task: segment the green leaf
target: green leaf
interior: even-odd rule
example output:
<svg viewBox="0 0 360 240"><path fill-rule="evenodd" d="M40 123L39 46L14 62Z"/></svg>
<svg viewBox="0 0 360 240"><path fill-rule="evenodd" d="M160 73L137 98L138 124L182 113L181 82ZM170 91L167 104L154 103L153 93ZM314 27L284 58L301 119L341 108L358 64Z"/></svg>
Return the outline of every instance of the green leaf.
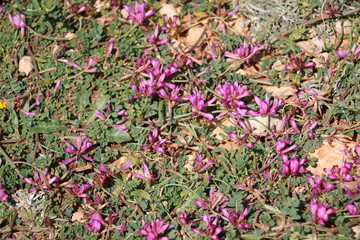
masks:
<svg viewBox="0 0 360 240"><path fill-rule="evenodd" d="M139 189L140 190L136 190L132 192L132 195L136 197L139 197L140 199L151 200L151 195L147 192L145 190Z"/></svg>
<svg viewBox="0 0 360 240"><path fill-rule="evenodd" d="M66 126L61 123L60 121L55 120L53 121L48 121L38 122L35 126L29 127L29 129L31 132L38 133L50 133L55 132L62 131L66 130Z"/></svg>
<svg viewBox="0 0 360 240"><path fill-rule="evenodd" d="M118 128L114 127L106 131L106 135L107 141L112 142L120 143L132 140L131 136L125 131L117 129Z"/></svg>

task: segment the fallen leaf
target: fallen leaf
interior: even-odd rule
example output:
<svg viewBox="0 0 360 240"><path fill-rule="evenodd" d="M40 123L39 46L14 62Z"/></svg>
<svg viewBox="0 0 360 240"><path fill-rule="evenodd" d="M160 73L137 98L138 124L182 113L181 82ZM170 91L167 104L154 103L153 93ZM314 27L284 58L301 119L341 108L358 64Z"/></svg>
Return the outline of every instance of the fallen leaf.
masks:
<svg viewBox="0 0 360 240"><path fill-rule="evenodd" d="M241 35L246 36L250 29L250 28L246 23L244 18L240 16L240 17L237 18L234 22L233 28L237 34Z"/></svg>
<svg viewBox="0 0 360 240"><path fill-rule="evenodd" d="M267 92L270 93L273 97L282 98L286 99L287 98L296 94L296 89L291 86L282 86L278 87L274 86L267 86L265 85L261 87Z"/></svg>
<svg viewBox="0 0 360 240"><path fill-rule="evenodd" d="M319 55L322 51L324 47L324 41L322 40L317 37L307 41L301 41L297 43L300 47L313 54L316 56L320 56Z"/></svg>
<svg viewBox="0 0 360 240"><path fill-rule="evenodd" d="M341 34L343 30L343 34L346 35L347 35L351 34L352 28L352 22L348 20L345 20L342 24L342 20L340 20L336 22L335 26L335 30L337 34Z"/></svg>
<svg viewBox="0 0 360 240"><path fill-rule="evenodd" d="M80 221L83 222L86 220L83 220L84 216L84 211L83 213L82 209L79 209L77 212L73 213L71 220L74 222Z"/></svg>
<svg viewBox="0 0 360 240"><path fill-rule="evenodd" d="M191 47L195 44L202 39L206 38L205 29L205 27L201 26L195 26L191 28L188 31L186 39L186 43Z"/></svg>
<svg viewBox="0 0 360 240"><path fill-rule="evenodd" d="M31 57L29 56L24 56L19 62L19 71L25 73L25 74L27 77L34 68Z"/></svg>
<svg viewBox="0 0 360 240"><path fill-rule="evenodd" d="M76 38L78 36L75 34L70 32L66 34L65 37L66 39L71 40Z"/></svg>
<svg viewBox="0 0 360 240"><path fill-rule="evenodd" d="M253 117L248 120L250 125L252 129L252 133L258 134L259 135L263 135L267 133L269 131L266 129L270 128L270 129L274 126L277 128L275 129L280 129L280 127L282 120L279 116L256 116L254 117Z"/></svg>

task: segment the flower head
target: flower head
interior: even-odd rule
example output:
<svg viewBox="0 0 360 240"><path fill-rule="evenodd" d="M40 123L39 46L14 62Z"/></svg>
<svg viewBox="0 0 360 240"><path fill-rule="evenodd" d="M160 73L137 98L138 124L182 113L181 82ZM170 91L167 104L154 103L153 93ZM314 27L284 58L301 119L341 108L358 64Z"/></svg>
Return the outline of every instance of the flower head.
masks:
<svg viewBox="0 0 360 240"><path fill-rule="evenodd" d="M206 222L206 227L205 232L203 232L197 229L193 228L191 228L191 230L201 236L206 236L211 239L215 240L219 240L219 234L224 231L224 228L220 227L217 225L220 218L220 216L216 216L212 222L211 219L211 215L207 213L206 212L203 216L203 221Z"/></svg>
<svg viewBox="0 0 360 240"><path fill-rule="evenodd" d="M215 188L213 187L210 188L209 197L206 199L202 200L197 198L196 200L195 198L194 204L202 208L207 209L214 210L218 211L226 207L228 203L229 199L220 192L215 192Z"/></svg>
<svg viewBox="0 0 360 240"><path fill-rule="evenodd" d="M205 99L204 94L197 91L198 90L193 89L193 94L189 96L188 95L188 99L192 105L193 105L196 110L196 112L194 112L189 116L194 116L197 114L199 114L206 118L210 119L208 120L213 120L214 118L215 117L211 114L202 112L202 110L214 102L214 101L218 98L214 97L212 99L205 103Z"/></svg>
<svg viewBox="0 0 360 240"><path fill-rule="evenodd" d="M313 197L311 200L311 204L309 206L311 212L313 216L312 217L312 221L321 225L325 226L325 221L326 223L329 219L329 215L335 213L335 209L333 208L328 208L328 204L321 202L316 201Z"/></svg>
<svg viewBox="0 0 360 240"><path fill-rule="evenodd" d="M142 218L141 220L143 228L138 230L137 232L140 234L147 236L146 239L147 240L169 240L169 238L167 237L162 237L158 235L163 235L163 234L170 225L172 223L167 223L165 224L162 219L158 218L159 219L152 220L148 222L145 222Z"/></svg>
<svg viewBox="0 0 360 240"><path fill-rule="evenodd" d="M285 65L285 66L284 70L287 71L295 70L300 71L301 69L311 67L316 66L316 63L314 62L305 62L305 53L303 53L298 57L291 53L289 59L289 61L291 65Z"/></svg>
<svg viewBox="0 0 360 240"><path fill-rule="evenodd" d="M65 140L64 141L67 146L69 146L64 149L64 152L76 154L75 156L68 158L62 161L63 164L68 164L73 161L82 158L88 161L92 162L95 160L92 158L84 155L85 150L86 151L93 146L94 143L90 141L88 136L86 136L83 138L79 135L77 138L77 142L76 147L74 146L69 142Z"/></svg>
<svg viewBox="0 0 360 240"><path fill-rule="evenodd" d="M8 196L5 191L2 187L2 185L0 182L0 200L5 201L3 202L8 202Z"/></svg>
<svg viewBox="0 0 360 240"><path fill-rule="evenodd" d="M137 21L139 25L141 25L146 17L150 16L156 13L155 12L153 9L152 9L146 12L145 11L145 3L139 3L137 0L135 4L135 10L133 5L124 5L124 10L129 14L127 18L127 20L133 20Z"/></svg>
<svg viewBox="0 0 360 240"><path fill-rule="evenodd" d="M149 170L148 166L143 161L142 165L143 169L143 175L135 172L131 172L129 173L135 177L139 178L146 181L150 183L155 181L160 178L160 175L156 176L158 177L153 177Z"/></svg>
<svg viewBox="0 0 360 240"><path fill-rule="evenodd" d="M56 176L51 177L50 173L48 173L49 167L44 168L46 169L41 170L41 175L38 171L34 170L34 179L26 178L27 177L22 178L24 181L30 184L36 186L29 189L29 193L33 192L39 189L43 189L50 190L50 184L51 184L59 180L60 179Z"/></svg>
<svg viewBox="0 0 360 240"><path fill-rule="evenodd" d="M235 59L244 59L249 65L250 63L250 59L260 51L263 45L262 44L258 45L251 43L249 44L247 39L245 37L243 44L234 50L234 53L232 53L227 51L223 54L227 57L229 57Z"/></svg>
<svg viewBox="0 0 360 240"><path fill-rule="evenodd" d="M92 215L90 219L89 224L86 224L84 225L89 231L94 232L100 232L102 225L106 224L102 217L98 212L94 211L93 213L92 211Z"/></svg>
<svg viewBox="0 0 360 240"><path fill-rule="evenodd" d="M21 29L21 34L24 35L25 33L25 27L26 25L25 20L26 16L23 14L19 14L12 16L9 12L8 16L11 23L16 27Z"/></svg>

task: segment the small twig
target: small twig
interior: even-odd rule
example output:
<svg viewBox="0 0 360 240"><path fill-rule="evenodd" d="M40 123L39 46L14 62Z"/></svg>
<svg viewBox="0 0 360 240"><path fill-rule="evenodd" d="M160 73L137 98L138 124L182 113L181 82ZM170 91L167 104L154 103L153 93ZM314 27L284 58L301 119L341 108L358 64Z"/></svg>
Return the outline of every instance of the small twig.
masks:
<svg viewBox="0 0 360 240"><path fill-rule="evenodd" d="M295 27L281 33L279 34L282 36L286 36L290 34L294 31L299 27L310 25L327 19L331 19L339 17L343 17L356 13L360 11L360 8L358 8L348 11L345 12L341 14L336 14L333 16L329 15L324 17L325 16L320 16L310 19L309 20L302 23L297 26L297 28Z"/></svg>
<svg viewBox="0 0 360 240"><path fill-rule="evenodd" d="M71 39L65 38L61 38L49 37L41 34L37 32L28 26L26 26L26 28L36 35L44 39L55 41L67 41Z"/></svg>

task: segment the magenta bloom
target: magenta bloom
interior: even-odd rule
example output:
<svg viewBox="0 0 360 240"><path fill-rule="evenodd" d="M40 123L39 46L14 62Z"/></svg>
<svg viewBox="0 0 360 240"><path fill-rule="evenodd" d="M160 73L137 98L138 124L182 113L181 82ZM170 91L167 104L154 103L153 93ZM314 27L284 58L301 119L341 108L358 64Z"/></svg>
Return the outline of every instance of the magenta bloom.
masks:
<svg viewBox="0 0 360 240"><path fill-rule="evenodd" d="M351 203L345 203L345 205L350 215L358 215L360 214L358 210L358 208L355 204Z"/></svg>
<svg viewBox="0 0 360 240"><path fill-rule="evenodd" d="M241 229L246 230L251 228L251 227L248 223L244 221L245 217L247 216L249 212L249 208L245 208L244 210L234 211L228 211L227 209L223 209L222 211L222 215L233 225Z"/></svg>
<svg viewBox="0 0 360 240"><path fill-rule="evenodd" d="M283 160L282 169L280 170L280 174L297 174L302 173L307 171L303 165L308 160L306 157L302 159L299 161L296 157L296 153L294 153L293 157L289 160L287 155L283 154L281 154L281 156Z"/></svg>
<svg viewBox="0 0 360 240"><path fill-rule="evenodd" d="M184 212L182 212L178 213L178 218L177 216L178 223L182 225L187 225L188 223L188 218L186 209Z"/></svg>
<svg viewBox="0 0 360 240"><path fill-rule="evenodd" d="M80 188L79 189L79 184L76 180L74 184L72 187L65 187L66 190L71 194L78 197L83 198L90 198L90 196L84 192L91 187L91 184L82 184Z"/></svg>
<svg viewBox="0 0 360 240"><path fill-rule="evenodd" d="M147 33L149 32L145 33L145 34L147 38L147 40L145 40L149 43L152 43L156 52L158 52L158 45L164 44L168 42L168 39L166 35L163 35L159 36L159 33L160 29L159 25L157 25L153 34Z"/></svg>
<svg viewBox="0 0 360 240"><path fill-rule="evenodd" d="M64 152L76 154L77 155L66 159L61 162L64 164L68 164L71 162L82 158L93 163L94 159L87 156L83 155L85 151L92 147L94 143L90 141L88 136L85 136L83 140L80 135L77 138L77 147L74 147L72 144L65 140L64 141L67 146L69 146L64 149Z"/></svg>
<svg viewBox="0 0 360 240"><path fill-rule="evenodd" d="M351 181L353 180L353 176L350 174L353 164L352 162L344 161L341 166L340 169L338 165L334 165L330 170L326 168L324 168L324 172L328 174L326 178L331 179L335 180L339 178L340 178L345 181Z"/></svg>
<svg viewBox="0 0 360 240"><path fill-rule="evenodd" d="M226 51L225 51L224 55L227 57L235 59L242 59L246 60L247 63L250 64L250 58L251 58L255 55L261 50L262 44L258 45L250 43L249 45L248 42L246 38L245 37L243 44L234 50L234 53L233 53Z"/></svg>
<svg viewBox="0 0 360 240"><path fill-rule="evenodd" d="M140 234L147 236L146 239L147 240L169 240L169 238L167 237L162 237L158 235L163 235L163 234L170 225L172 223L168 223L164 224L163 220L159 218L146 223L142 218L141 220L143 228L138 230L137 232Z"/></svg>
<svg viewBox="0 0 360 240"><path fill-rule="evenodd" d="M321 225L325 226L325 221L326 223L329 219L329 215L335 213L335 209L333 208L328 208L328 204L322 202L318 202L313 198L311 199L311 203L309 206L311 212L313 216L312 217L312 221Z"/></svg>
<svg viewBox="0 0 360 240"><path fill-rule="evenodd" d="M266 94L265 99L266 100L260 100L259 96L258 98L255 94L254 99L258 107L257 113L251 110L247 111L247 114L254 116L259 116L267 114L270 115L276 115L278 109L280 105L284 103L284 101L283 99L279 100L278 98L274 98L274 100L272 106L271 105L270 100L268 94Z"/></svg>
<svg viewBox="0 0 360 240"><path fill-rule="evenodd" d="M211 186L208 199L202 200L197 198L194 202L195 205L205 209L215 210L218 211L226 207L228 203L229 199L220 192L216 192L215 194L215 188Z"/></svg>
<svg viewBox="0 0 360 240"><path fill-rule="evenodd" d="M146 12L145 11L145 3L139 3L137 0L135 4L135 10L133 5L124 5L124 9L129 15L127 18L127 20L135 20L141 25L146 17L150 16L156 13L155 12L153 9L152 9Z"/></svg>
<svg viewBox="0 0 360 240"><path fill-rule="evenodd" d="M129 173L135 177L139 178L146 181L150 183L155 181L159 179L160 177L160 175L156 176L158 177L153 177L149 170L148 166L143 162L142 164L144 175L142 175L138 173L134 172L131 172Z"/></svg>
<svg viewBox="0 0 360 240"><path fill-rule="evenodd" d="M306 68L316 66L316 64L315 62L311 62L305 63L305 53L303 53L299 56L301 57L296 57L292 52L290 55L289 61L291 65L286 65L284 69L286 71L296 70L299 71L304 68Z"/></svg>
<svg viewBox="0 0 360 240"><path fill-rule="evenodd" d="M203 216L203 221L206 222L206 228L205 232L203 232L197 229L193 228L191 228L191 230L201 236L206 236L211 239L215 240L219 240L219 234L224 231L224 228L217 226L217 224L220 218L220 216L216 216L214 220L212 222L211 219L211 215L207 213L206 212Z"/></svg>
<svg viewBox="0 0 360 240"><path fill-rule="evenodd" d="M331 183L326 184L325 180L322 180L319 175L315 175L314 177L309 176L307 177L307 181L308 181L310 185L313 190L313 194L315 195L319 195L321 193L326 192L335 188L335 185Z"/></svg>
<svg viewBox="0 0 360 240"><path fill-rule="evenodd" d="M43 189L50 190L50 184L51 184L59 180L60 179L56 176L51 177L50 173L48 173L49 167L46 167L43 171L42 169L42 174L39 174L38 171L34 170L34 180L26 177L22 178L24 181L30 184L36 186L31 188L27 191L30 193L35 191L39 189ZM45 179L46 177L46 181Z"/></svg>
<svg viewBox="0 0 360 240"><path fill-rule="evenodd" d="M221 85L218 85L216 89L215 88L216 93L220 95L220 102L225 108L234 109L238 107L245 108L246 106L244 101L241 101L241 99L252 95L248 90L248 87L246 86L243 87L238 84L238 80L234 83L230 82L227 82Z"/></svg>
<svg viewBox="0 0 360 240"><path fill-rule="evenodd" d="M340 49L336 51L336 53L339 57L344 58L346 57L350 50L351 49L344 50L340 50Z"/></svg>
<svg viewBox="0 0 360 240"><path fill-rule="evenodd" d="M200 153L198 157L196 159L195 157L196 169L194 169L198 172L200 172L204 171L216 162L213 160L211 160L205 163L203 161L203 153Z"/></svg>
<svg viewBox="0 0 360 240"><path fill-rule="evenodd" d="M297 144L296 144L289 146L291 143L291 141L283 139L280 139L275 145L274 147L277 153L280 154L289 152L299 147L298 146Z"/></svg>
<svg viewBox="0 0 360 240"><path fill-rule="evenodd" d="M0 182L0 200L5 201L3 202L8 202L8 196L5 191L2 187L2 185Z"/></svg>
<svg viewBox="0 0 360 240"><path fill-rule="evenodd" d="M89 224L86 224L84 225L89 231L97 233L98 232L100 232L102 225L106 224L102 217L98 212L94 211L91 216Z"/></svg>
<svg viewBox="0 0 360 240"><path fill-rule="evenodd" d="M8 16L11 23L18 28L22 29L21 30L21 34L24 35L25 33L25 27L26 25L25 20L26 16L23 14L19 14L12 16L9 12Z"/></svg>
<svg viewBox="0 0 360 240"><path fill-rule="evenodd" d="M355 45L353 51L353 53L356 58L360 58L360 46L359 45Z"/></svg>
<svg viewBox="0 0 360 240"><path fill-rule="evenodd" d="M202 112L202 110L214 102L214 101L218 98L214 97L206 103L204 102L205 98L203 93L197 92L194 88L193 90L193 94L189 96L188 95L188 99L193 106L197 110L190 115L192 117L196 115L197 114L199 114L206 118L213 121L214 117L212 114Z"/></svg>
<svg viewBox="0 0 360 240"><path fill-rule="evenodd" d="M153 126L153 132L150 134L148 134L148 137L150 144L142 146L141 149L148 149L152 148L157 151L161 153L166 154L164 149L165 148L161 146L166 142L170 140L167 138L162 139L158 140L157 140L159 136L159 132L158 129L160 129L156 126Z"/></svg>

